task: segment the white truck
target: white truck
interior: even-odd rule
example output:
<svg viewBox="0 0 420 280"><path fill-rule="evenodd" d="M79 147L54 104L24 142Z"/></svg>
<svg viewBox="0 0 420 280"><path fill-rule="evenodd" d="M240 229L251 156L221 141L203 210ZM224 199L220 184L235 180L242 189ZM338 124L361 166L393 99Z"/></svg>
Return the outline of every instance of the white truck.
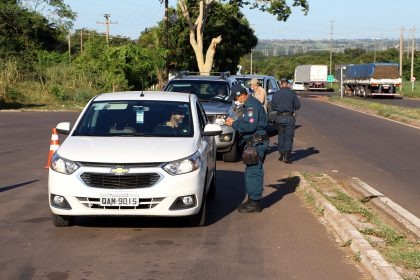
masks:
<svg viewBox="0 0 420 280"><path fill-rule="evenodd" d="M338 70L335 76L341 79L340 74L343 73L342 82L343 92L349 95L355 95L364 97L371 96L386 96L391 97L401 96L397 92L397 87L399 87L402 81L401 77L399 75L399 64L395 63L370 63L366 64L353 64L342 66L342 69Z"/></svg>
<svg viewBox="0 0 420 280"><path fill-rule="evenodd" d="M295 69L294 78L294 82L300 82L304 84L305 90L326 90L328 71L328 65L298 65Z"/></svg>

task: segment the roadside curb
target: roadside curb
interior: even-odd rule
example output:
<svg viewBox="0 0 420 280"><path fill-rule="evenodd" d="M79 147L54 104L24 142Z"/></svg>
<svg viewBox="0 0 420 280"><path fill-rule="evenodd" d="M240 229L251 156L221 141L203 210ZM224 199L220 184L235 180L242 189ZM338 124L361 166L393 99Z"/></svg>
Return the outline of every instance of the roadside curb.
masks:
<svg viewBox="0 0 420 280"><path fill-rule="evenodd" d="M394 219L399 223L407 230L414 234L418 238L420 238L420 219L403 208L384 195L373 188L356 177L353 177L351 183L352 187L357 191L367 198L377 207L383 211Z"/></svg>
<svg viewBox="0 0 420 280"><path fill-rule="evenodd" d="M391 265L380 255L378 251L373 248L359 231L348 221L346 217L342 214L325 198L320 194L305 180L303 175L299 172L293 172L295 176L299 176L301 185L306 193L311 195L314 198L316 207L322 209L323 213L323 217L328 223L344 244L345 243L350 243L351 250L358 256L360 256L360 261L369 272L374 279L382 280L383 279L403 279Z"/></svg>

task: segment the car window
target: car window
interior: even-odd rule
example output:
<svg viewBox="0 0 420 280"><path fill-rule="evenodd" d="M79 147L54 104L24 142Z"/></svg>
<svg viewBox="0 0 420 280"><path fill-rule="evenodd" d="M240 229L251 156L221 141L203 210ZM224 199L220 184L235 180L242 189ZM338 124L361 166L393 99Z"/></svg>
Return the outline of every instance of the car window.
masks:
<svg viewBox="0 0 420 280"><path fill-rule="evenodd" d="M193 137L193 131L192 118L189 103L185 102L157 101L143 101L131 100L129 101L102 101L92 102L87 109L81 119L74 132L73 136L100 136L104 137L123 136L143 136L166 137Z"/></svg>
<svg viewBox="0 0 420 280"><path fill-rule="evenodd" d="M278 83L273 79L269 79L268 82L268 88L267 93L270 88L273 92L278 90Z"/></svg>
<svg viewBox="0 0 420 280"><path fill-rule="evenodd" d="M197 105L198 120L199 118L200 127L203 131L205 126L208 122L208 120L204 110L199 102L197 102L196 107Z"/></svg>
<svg viewBox="0 0 420 280"><path fill-rule="evenodd" d="M201 100L217 100L227 102L228 97L229 93L229 85L227 82L220 80L221 81L215 80L171 80L165 88L165 91L176 92L185 92L194 94Z"/></svg>

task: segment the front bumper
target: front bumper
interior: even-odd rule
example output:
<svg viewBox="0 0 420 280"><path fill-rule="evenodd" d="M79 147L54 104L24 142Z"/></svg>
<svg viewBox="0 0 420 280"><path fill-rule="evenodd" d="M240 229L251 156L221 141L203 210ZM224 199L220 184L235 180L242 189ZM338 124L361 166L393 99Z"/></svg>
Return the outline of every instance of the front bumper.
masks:
<svg viewBox="0 0 420 280"><path fill-rule="evenodd" d="M205 177L205 172L201 169L185 174L173 176L167 173L159 167L147 168L131 168L128 174L151 173L159 174L159 178L153 185L139 188L127 188L93 187L88 185L81 177L82 174L91 172L109 175L110 168L94 167L81 167L73 174L67 175L56 172L50 169L48 184L50 208L53 214L68 216L180 216L186 216L193 215L199 212L204 191ZM101 195L112 195L119 196L124 195L139 197L139 204L135 206L102 206L100 200ZM189 208L178 209L174 210L170 208L178 198L185 196L194 196L196 201L195 205ZM58 195L64 197L72 209L65 209L55 206L50 199L52 195Z"/></svg>

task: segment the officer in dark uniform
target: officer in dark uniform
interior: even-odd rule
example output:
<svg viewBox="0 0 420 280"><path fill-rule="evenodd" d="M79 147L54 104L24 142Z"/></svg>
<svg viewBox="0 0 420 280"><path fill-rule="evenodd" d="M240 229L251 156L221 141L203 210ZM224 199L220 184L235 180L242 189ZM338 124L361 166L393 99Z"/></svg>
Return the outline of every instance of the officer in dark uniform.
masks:
<svg viewBox="0 0 420 280"><path fill-rule="evenodd" d="M267 114L261 102L247 93L246 89L240 85L235 85L231 90L232 99L242 104L242 114L236 121L229 117L226 121L225 124L234 128L242 135L240 139L241 143L246 143L247 146L251 145L257 149L257 163L250 165L247 164L245 170L245 189L249 199L238 207L238 211L242 213L261 212L262 208L260 202L262 197L264 173L263 166L267 149L269 144L269 138L266 131L267 125Z"/></svg>
<svg viewBox="0 0 420 280"><path fill-rule="evenodd" d="M275 121L278 129L278 150L280 154L279 160L290 164L292 161L291 157L291 153L293 148L293 144L295 125L295 111L299 109L301 106L300 100L295 92L289 88L289 84L287 79L282 78L280 85L281 86L280 90L273 94L271 106L273 111L277 111L277 116Z"/></svg>

